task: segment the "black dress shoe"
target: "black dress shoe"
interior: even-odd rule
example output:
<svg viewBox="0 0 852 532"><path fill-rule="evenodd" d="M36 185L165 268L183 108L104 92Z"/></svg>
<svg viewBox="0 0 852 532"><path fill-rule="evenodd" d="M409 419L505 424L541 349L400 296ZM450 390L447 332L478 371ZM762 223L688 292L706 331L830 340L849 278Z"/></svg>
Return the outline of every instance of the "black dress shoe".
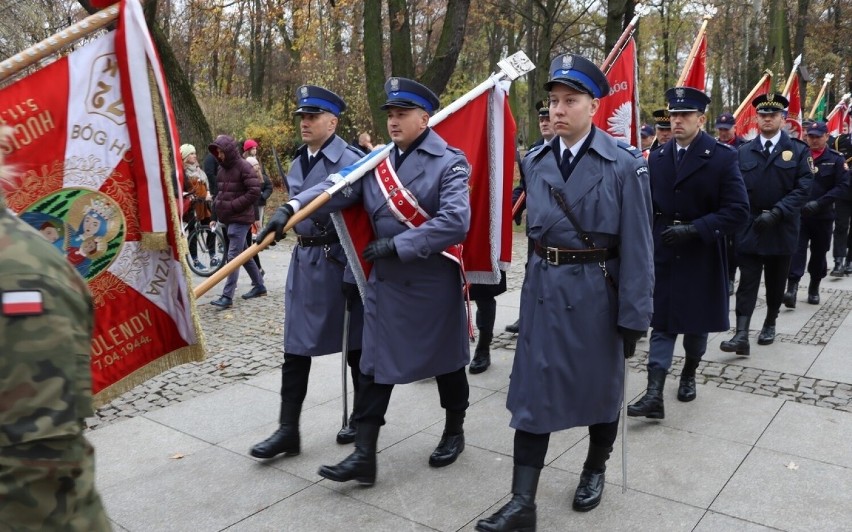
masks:
<svg viewBox="0 0 852 532"><path fill-rule="evenodd" d="M476 532L534 532L536 529L536 504L530 501L528 496L515 494L511 500L490 517L478 521L475 528Z"/></svg>
<svg viewBox="0 0 852 532"><path fill-rule="evenodd" d="M211 302L211 305L224 309L232 307L233 303L232 304L232 299L225 296L221 296L220 298Z"/></svg>
<svg viewBox="0 0 852 532"><path fill-rule="evenodd" d="M517 321L505 327L505 331L514 334L518 334L519 330L519 320L515 320Z"/></svg>
<svg viewBox="0 0 852 532"><path fill-rule="evenodd" d="M242 295L241 297L246 300L258 297L266 296L268 293L266 288L262 286L254 286L250 291Z"/></svg>
<svg viewBox="0 0 852 532"><path fill-rule="evenodd" d="M810 304L819 304L820 302L820 295L817 293L809 293L808 295L807 302Z"/></svg>
<svg viewBox="0 0 852 532"><path fill-rule="evenodd" d="M280 425L278 429L267 439L253 446L250 451L250 455L256 458L267 459L272 458L280 454L287 456L294 456L300 454L300 435L297 427L286 425Z"/></svg>
<svg viewBox="0 0 852 532"><path fill-rule="evenodd" d="M464 433L449 435L445 432L442 436L439 444L429 458L429 465L436 468L446 466L455 462L464 449L465 445Z"/></svg>
<svg viewBox="0 0 852 532"><path fill-rule="evenodd" d="M475 355L469 366L469 374L478 374L487 370L491 363L490 358L490 352L487 350L480 350L475 352Z"/></svg>
<svg viewBox="0 0 852 532"><path fill-rule="evenodd" d="M336 440L338 444L346 444L353 443L357 432L351 418L350 419L346 427L341 428L339 432L337 433Z"/></svg>
<svg viewBox="0 0 852 532"><path fill-rule="evenodd" d="M677 399L682 402L690 402L696 398L696 385L694 376L692 377L684 377L682 376L680 380L677 395Z"/></svg>
<svg viewBox="0 0 852 532"><path fill-rule="evenodd" d="M605 480L605 475L604 471L595 471L584 468L581 474L580 481L576 490L572 505L573 509L577 511L584 512L589 511L597 507L601 503Z"/></svg>
<svg viewBox="0 0 852 532"><path fill-rule="evenodd" d="M776 333L775 329L775 325L764 325L759 334L757 342L760 345L769 345L773 343L775 339Z"/></svg>

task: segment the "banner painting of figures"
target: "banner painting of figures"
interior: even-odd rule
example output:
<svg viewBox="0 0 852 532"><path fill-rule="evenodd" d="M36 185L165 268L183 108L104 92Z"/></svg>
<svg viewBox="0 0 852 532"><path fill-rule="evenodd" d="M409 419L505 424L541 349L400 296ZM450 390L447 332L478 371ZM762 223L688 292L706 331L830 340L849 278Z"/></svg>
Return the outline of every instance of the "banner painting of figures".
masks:
<svg viewBox="0 0 852 532"><path fill-rule="evenodd" d="M148 88L146 69L137 65L130 74L121 62L115 30L99 38L0 91L0 121L13 129L13 136L1 147L14 171L12 179L3 184L9 208L36 229L61 252L87 282L94 299L95 327L91 349L92 391L99 406L145 380L177 364L204 359L200 325L193 317L194 303L187 276L176 249L176 225L167 219L175 203L169 200L158 160L154 174L149 160L145 166L129 129L133 124L146 122L140 116L148 110L147 123L153 124L153 107L132 106L133 98L122 88L121 76L142 76ZM137 138L154 145L154 154L159 155L157 131L140 131ZM143 46L128 41L127 46Z"/></svg>

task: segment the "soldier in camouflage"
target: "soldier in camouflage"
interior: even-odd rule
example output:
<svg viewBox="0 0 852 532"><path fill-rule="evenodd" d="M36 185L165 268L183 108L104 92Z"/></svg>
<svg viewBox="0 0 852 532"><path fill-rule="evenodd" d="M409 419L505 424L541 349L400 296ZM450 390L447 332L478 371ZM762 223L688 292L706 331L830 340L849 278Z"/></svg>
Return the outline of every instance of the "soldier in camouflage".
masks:
<svg viewBox="0 0 852 532"><path fill-rule="evenodd" d="M58 530L67 531L107 531L111 529L94 484L94 449L83 435L84 418L93 414L89 355L93 323L92 300L84 281L61 253L36 231L8 210L0 190L0 389L0 531ZM0 152L0 180L3 167Z"/></svg>

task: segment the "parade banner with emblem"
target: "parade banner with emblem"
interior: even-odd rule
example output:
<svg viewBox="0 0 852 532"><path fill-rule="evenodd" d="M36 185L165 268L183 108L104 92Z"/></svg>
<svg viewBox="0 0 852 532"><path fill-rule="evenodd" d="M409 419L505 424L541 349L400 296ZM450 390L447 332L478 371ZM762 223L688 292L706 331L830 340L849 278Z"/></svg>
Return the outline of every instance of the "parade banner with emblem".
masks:
<svg viewBox="0 0 852 532"><path fill-rule="evenodd" d="M471 167L469 182L471 213L471 222L467 237L462 246L462 257L468 283L497 284L501 278L500 270L508 270L511 260L511 190L513 181L516 125L508 103L508 82L503 82L469 102L433 128L451 146L461 149L465 154ZM342 216L332 215L358 283L363 288L370 273L371 263L364 261L361 255L364 248L373 238L372 228L364 208L357 206L343 210ZM351 167L339 172L344 176L379 152L374 152ZM371 172L362 179L376 179Z"/></svg>
<svg viewBox="0 0 852 532"><path fill-rule="evenodd" d="M737 134L747 140L755 138L759 133L757 113L751 102L756 96L770 92L772 80L772 76L767 72L742 103L735 114Z"/></svg>
<svg viewBox="0 0 852 532"><path fill-rule="evenodd" d="M827 123L828 131L831 136L836 136L850 131L850 124L852 121L852 113L849 112L849 95L844 95L840 102L836 105L827 118Z"/></svg>
<svg viewBox="0 0 852 532"><path fill-rule="evenodd" d="M702 91L706 91L706 65L707 43L706 33L702 33L698 45L697 51L686 73L682 86L694 88Z"/></svg>
<svg viewBox="0 0 852 532"><path fill-rule="evenodd" d="M631 37L606 73L606 76L611 88L609 95L605 98L601 99L599 108L593 118L595 126L607 132L614 137L637 147L640 146L638 132L638 103L637 62L635 40Z"/></svg>
<svg viewBox="0 0 852 532"><path fill-rule="evenodd" d="M175 123L161 67L145 23L139 0L122 1L117 28L0 91L0 121L14 129L12 138L1 147L16 176L3 185L9 207L56 247L86 280L94 299L95 327L91 351L92 386L96 404L102 404L147 379L175 365L204 358L200 325L194 318L190 284L178 250L178 208L173 199L181 190L172 190L171 173L180 171Z"/></svg>
<svg viewBox="0 0 852 532"><path fill-rule="evenodd" d="M786 122L788 129L788 133L797 138L804 139L804 135L802 123L802 107L798 75L793 74L790 89L787 97L789 102L788 111Z"/></svg>

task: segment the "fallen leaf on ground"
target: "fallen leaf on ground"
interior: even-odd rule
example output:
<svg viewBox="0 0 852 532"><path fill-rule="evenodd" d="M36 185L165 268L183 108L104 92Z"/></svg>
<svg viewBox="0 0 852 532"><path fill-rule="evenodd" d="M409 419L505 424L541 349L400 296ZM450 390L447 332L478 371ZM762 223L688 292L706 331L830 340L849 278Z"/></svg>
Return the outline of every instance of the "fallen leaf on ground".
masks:
<svg viewBox="0 0 852 532"><path fill-rule="evenodd" d="M174 459L182 459L185 455L180 453L176 453L169 458Z"/></svg>
<svg viewBox="0 0 852 532"><path fill-rule="evenodd" d="M790 463L786 465L787 468L791 470L798 470L799 468L799 466L795 463L791 461Z"/></svg>

